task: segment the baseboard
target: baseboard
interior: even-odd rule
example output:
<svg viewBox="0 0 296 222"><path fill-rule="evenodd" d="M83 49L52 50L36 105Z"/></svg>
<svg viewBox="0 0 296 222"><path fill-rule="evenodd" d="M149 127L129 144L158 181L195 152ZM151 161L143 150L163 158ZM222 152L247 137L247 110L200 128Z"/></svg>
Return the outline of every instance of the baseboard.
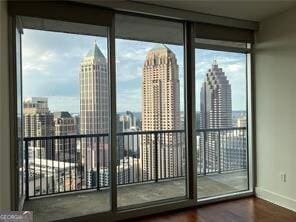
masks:
<svg viewBox="0 0 296 222"><path fill-rule="evenodd" d="M275 204L293 211L296 212L296 200L273 192L263 188L257 187L255 189L256 196L259 198L266 200Z"/></svg>

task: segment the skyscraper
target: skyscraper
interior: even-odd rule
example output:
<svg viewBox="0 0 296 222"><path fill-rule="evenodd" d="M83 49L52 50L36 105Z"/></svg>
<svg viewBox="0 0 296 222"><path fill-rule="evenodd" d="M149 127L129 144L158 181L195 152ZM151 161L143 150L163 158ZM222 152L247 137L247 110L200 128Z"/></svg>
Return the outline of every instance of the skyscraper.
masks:
<svg viewBox="0 0 296 222"><path fill-rule="evenodd" d="M179 69L175 54L166 46L162 44L159 44L149 51L146 57L143 70L143 75L142 92L143 96L142 113L142 130L165 130L180 129L180 102Z"/></svg>
<svg viewBox="0 0 296 222"><path fill-rule="evenodd" d="M214 60L211 69L209 69L205 76L204 81L201 88L200 97L200 129L208 129L227 128L232 127L232 95L231 86L225 74L222 69L218 67L218 64L216 60ZM220 159L218 150L220 141L217 132L208 132L206 135L202 134L200 141L200 146L205 148L199 152L204 152L206 149L206 157L204 161L207 161L206 165L208 169L214 169L217 164L219 157ZM206 147L203 145L206 144Z"/></svg>
<svg viewBox="0 0 296 222"><path fill-rule="evenodd" d="M39 97L30 97L25 99L24 104L24 137L32 137L53 136L54 134L54 127L53 114L49 111L47 98ZM39 140L35 142L35 154L42 158L47 158L52 159L51 141Z"/></svg>
<svg viewBox="0 0 296 222"><path fill-rule="evenodd" d="M107 62L105 57L95 42L93 47L87 54L83 59L80 69L80 134L108 133L109 115L109 102L108 79Z"/></svg>
<svg viewBox="0 0 296 222"><path fill-rule="evenodd" d="M108 77L107 62L105 57L95 42L93 46L81 62L80 71L80 134L97 134L108 133L109 125L109 102ZM98 141L85 138L80 143L82 158L81 163L84 167L84 179L86 179L85 183L93 183L93 169L96 169L97 164L97 150L105 149L105 144L99 143L102 147L97 146Z"/></svg>
<svg viewBox="0 0 296 222"><path fill-rule="evenodd" d="M180 129L180 97L179 74L179 68L175 54L166 46L162 44L158 44L152 49L148 53L145 60L143 70L142 95L142 130L145 131L170 130ZM169 133L157 139L160 144L159 148L164 150L158 150L158 154L163 154L164 159L159 164L168 166L166 167L160 167L164 172L157 172L160 174L172 175L175 171L174 166L176 166L170 158L172 157L174 152L176 152L176 146L172 146L175 140L174 136ZM146 173L145 177L150 177L149 173L154 166L154 160L155 150L148 146L154 138L150 138L146 135L143 139L142 155L143 161L143 168Z"/></svg>
<svg viewBox="0 0 296 222"><path fill-rule="evenodd" d="M218 67L218 63L215 59L213 63L211 69L209 69L205 76L204 82L203 82L200 95L200 128L224 128L232 126L232 95L231 86L225 74L222 69Z"/></svg>

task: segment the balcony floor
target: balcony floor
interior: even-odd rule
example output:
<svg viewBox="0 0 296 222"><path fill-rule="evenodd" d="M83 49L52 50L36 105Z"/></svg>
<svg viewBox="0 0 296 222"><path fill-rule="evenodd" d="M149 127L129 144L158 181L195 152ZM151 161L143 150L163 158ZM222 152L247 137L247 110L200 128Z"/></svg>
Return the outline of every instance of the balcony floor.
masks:
<svg viewBox="0 0 296 222"><path fill-rule="evenodd" d="M106 189L101 191L92 191L67 194L52 196L25 201L24 210L28 210L33 211L34 221L51 221L90 214L95 213L102 212L110 210L110 190ZM164 181L156 183L135 184L133 185L121 186L118 190L118 203L119 207L128 206L136 204L146 203L150 201L156 201L185 195L185 183L184 179L176 179L174 180ZM202 176L198 176L198 190L199 198L202 198L224 194L245 190L248 188L247 181L247 171L239 171L241 172L236 172Z"/></svg>

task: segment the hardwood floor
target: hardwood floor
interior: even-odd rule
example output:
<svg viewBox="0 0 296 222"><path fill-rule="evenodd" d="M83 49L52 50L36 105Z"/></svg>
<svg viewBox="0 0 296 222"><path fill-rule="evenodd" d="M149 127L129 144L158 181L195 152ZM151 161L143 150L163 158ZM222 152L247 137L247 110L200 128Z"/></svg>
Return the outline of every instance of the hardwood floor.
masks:
<svg viewBox="0 0 296 222"><path fill-rule="evenodd" d="M246 198L244 199L231 201L203 206L197 209L189 209L166 213L139 218L131 221L144 222L296 222L296 213L268 202L261 199L255 198Z"/></svg>

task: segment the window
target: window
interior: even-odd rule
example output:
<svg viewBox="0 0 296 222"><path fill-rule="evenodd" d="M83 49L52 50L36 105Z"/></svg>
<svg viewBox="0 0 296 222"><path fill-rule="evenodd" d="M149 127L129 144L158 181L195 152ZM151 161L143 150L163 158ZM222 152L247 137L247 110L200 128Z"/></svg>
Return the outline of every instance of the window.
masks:
<svg viewBox="0 0 296 222"><path fill-rule="evenodd" d="M138 208L144 207L154 212L160 209L170 209L195 205L200 202L226 195L230 196L251 190L251 159L248 136L250 119L248 93L249 88L250 56L249 31L233 29L204 24L200 30L193 24L188 31L189 24L181 21L129 14L112 11L101 17L99 12L107 13L95 7L85 7L80 15L80 5L70 16L60 11L54 14L60 20L48 19L53 15L44 9L40 15L18 16L23 26L22 42L17 42L17 115L24 120L18 136L25 136L18 151L20 161L18 174L20 197L26 197L24 209L35 211L37 220L52 220L65 219L93 214L118 220L138 212ZM189 88L193 69L188 62L195 59L195 80ZM196 39L190 39L186 35L194 30ZM195 114L197 119L192 130L192 119ZM194 95L196 107L191 106ZM45 3L50 5L67 3ZM244 34L249 38L243 42ZM196 148L190 145L196 141ZM193 47L186 49L192 43Z"/></svg>
<svg viewBox="0 0 296 222"><path fill-rule="evenodd" d="M206 49L207 47L195 49L196 66L196 112L197 144L197 187L198 199L212 198L224 195L249 190L249 173L248 129L247 88L248 62L249 55L243 51L248 49L240 47L248 45L240 43L235 44L221 41L211 41L203 40L210 49ZM233 48L238 46L235 51L239 50L244 52L222 51L220 47L231 46ZM197 39L198 46L206 46L200 45L201 40ZM219 51L214 50L216 46Z"/></svg>
<svg viewBox="0 0 296 222"><path fill-rule="evenodd" d="M36 214L37 220L55 220L95 213L109 211L111 207L110 198L110 160L109 131L110 112L109 107L110 102L108 56L108 27L87 25L26 17L21 17L25 27L22 37L22 56L24 111L24 115L28 117L24 121L25 152L28 156L28 168L29 174L27 183L28 195L24 207L28 210L47 209L47 218L41 218L42 214ZM31 201L38 196L47 199L47 205L41 204L37 201ZM59 194L59 200L50 197ZM66 205L69 200L72 205ZM82 191L89 191L81 195ZM102 69L96 70L99 65ZM71 196L65 194L72 192ZM91 30L95 31L91 36Z"/></svg>
<svg viewBox="0 0 296 222"><path fill-rule="evenodd" d="M125 207L140 204L146 204L154 201L165 200L178 197L184 199L186 195L186 154L184 116L184 61L183 24L139 17L116 15L116 50L117 94L118 136L117 142L123 146L118 146L117 152L119 161L117 167L118 185L117 194L119 207ZM137 182L132 188L119 186Z"/></svg>

